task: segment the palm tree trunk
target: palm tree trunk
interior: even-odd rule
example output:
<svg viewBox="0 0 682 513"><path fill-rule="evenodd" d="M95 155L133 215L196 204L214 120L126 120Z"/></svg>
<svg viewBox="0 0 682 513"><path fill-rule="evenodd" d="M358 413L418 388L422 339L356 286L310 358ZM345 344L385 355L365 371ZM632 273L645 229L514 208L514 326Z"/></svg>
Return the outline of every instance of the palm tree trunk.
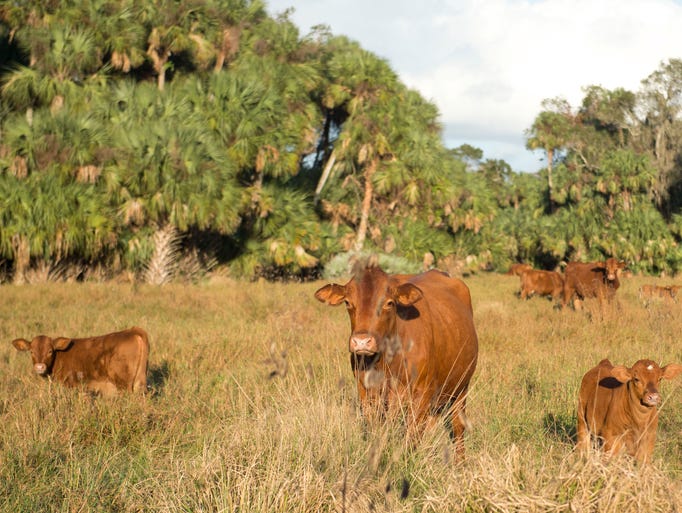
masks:
<svg viewBox="0 0 682 513"><path fill-rule="evenodd" d="M152 61L153 67L157 75L157 86L159 91L163 91L165 83L165 67L170 57L171 53L168 49L157 48L154 44L150 44L147 51L147 55L149 55Z"/></svg>
<svg viewBox="0 0 682 513"><path fill-rule="evenodd" d="M554 184L552 182L552 162L554 159L554 150L551 148L547 150L547 188L548 196L547 200L549 203L549 212L550 214L554 212L554 201L552 198L552 192L554 188Z"/></svg>
<svg viewBox="0 0 682 513"><path fill-rule="evenodd" d="M26 273L30 264L30 248L28 239L22 235L14 235L12 238L12 243L14 251L14 273L13 282L16 284L23 284L26 280Z"/></svg>
<svg viewBox="0 0 682 513"><path fill-rule="evenodd" d="M314 199L314 204L318 203L323 188L327 181L336 158L335 150L333 150L325 166L322 174L318 182L317 186L315 190Z"/></svg>
<svg viewBox="0 0 682 513"><path fill-rule="evenodd" d="M368 220L373 198L373 187L372 178L377 168L378 163L378 159L374 158L365 168L364 178L365 180L365 189L362 204L360 222L358 228L354 249L357 251L362 251L368 227Z"/></svg>

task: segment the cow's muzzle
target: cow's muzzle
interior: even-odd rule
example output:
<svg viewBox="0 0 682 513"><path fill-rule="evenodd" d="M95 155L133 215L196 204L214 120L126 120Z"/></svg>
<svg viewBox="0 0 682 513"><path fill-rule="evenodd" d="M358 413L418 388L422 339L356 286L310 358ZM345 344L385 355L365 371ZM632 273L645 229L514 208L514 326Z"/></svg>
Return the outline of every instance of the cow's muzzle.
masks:
<svg viewBox="0 0 682 513"><path fill-rule="evenodd" d="M367 333L356 333L351 335L349 343L349 348L350 352L359 355L372 355L378 353L378 345L375 337Z"/></svg>
<svg viewBox="0 0 682 513"><path fill-rule="evenodd" d="M642 404L646 406L653 407L658 406L660 399L660 394L657 392L646 392L642 398Z"/></svg>
<svg viewBox="0 0 682 513"><path fill-rule="evenodd" d="M41 375L41 376L45 374L47 370L47 368L46 364L42 363L37 363L35 364L34 365L34 370L36 374Z"/></svg>

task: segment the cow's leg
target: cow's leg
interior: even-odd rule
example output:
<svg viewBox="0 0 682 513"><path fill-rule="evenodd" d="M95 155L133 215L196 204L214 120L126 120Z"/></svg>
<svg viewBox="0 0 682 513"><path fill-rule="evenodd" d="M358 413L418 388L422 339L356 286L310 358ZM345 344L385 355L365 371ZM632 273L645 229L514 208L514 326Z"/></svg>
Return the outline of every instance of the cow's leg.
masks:
<svg viewBox="0 0 682 513"><path fill-rule="evenodd" d="M580 454L585 455L590 447L590 433L588 429L584 404L580 403L578 408L577 431L577 440L576 449Z"/></svg>
<svg viewBox="0 0 682 513"><path fill-rule="evenodd" d="M623 448L623 444L620 437L607 437L604 441L603 448L605 453L609 456L613 456L617 455L621 452Z"/></svg>
<svg viewBox="0 0 682 513"><path fill-rule="evenodd" d="M119 395L119 391L115 384L109 381L91 381L86 385L87 390L92 393L101 395L104 397L113 397Z"/></svg>
<svg viewBox="0 0 682 513"><path fill-rule="evenodd" d="M465 457L464 434L465 430L469 428L469 422L466 413L466 390L464 390L461 397L454 402L451 411L450 419L452 430L452 436L455 447L455 456L458 461L463 461Z"/></svg>

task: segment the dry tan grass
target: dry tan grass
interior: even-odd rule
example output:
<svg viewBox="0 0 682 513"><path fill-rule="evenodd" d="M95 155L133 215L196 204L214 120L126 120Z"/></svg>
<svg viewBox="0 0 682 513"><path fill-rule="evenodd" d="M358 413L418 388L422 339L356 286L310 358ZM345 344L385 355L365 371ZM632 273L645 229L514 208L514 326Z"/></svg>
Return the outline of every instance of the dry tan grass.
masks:
<svg viewBox="0 0 682 513"><path fill-rule="evenodd" d="M202 285L56 284L2 286L0 366L0 508L4 511L249 511L396 511L469 512L556 511L680 511L682 500L682 381L662 384L664 402L653 465L641 469L625 458L605 462L599 453L583 460L573 454L577 390L582 374L603 357L628 365L645 356L663 363L682 362L682 304L639 304L636 291L644 279L625 280L618 294L619 304L602 310L592 303L582 312L555 310L547 299L517 300L518 278L499 275L469 277L480 341L480 357L467 408L473 428L466 436L467 461L460 465L453 462L451 444L444 427L431 428L417 449L407 445L400 422L367 425L360 417L345 342L349 330L345 310L322 307L311 295L321 283L297 284L242 283L224 279ZM146 398L128 397L104 401L32 377L27 355L16 352L9 343L14 338L44 334L77 336L107 332L134 325L142 326L151 334L150 391Z"/></svg>

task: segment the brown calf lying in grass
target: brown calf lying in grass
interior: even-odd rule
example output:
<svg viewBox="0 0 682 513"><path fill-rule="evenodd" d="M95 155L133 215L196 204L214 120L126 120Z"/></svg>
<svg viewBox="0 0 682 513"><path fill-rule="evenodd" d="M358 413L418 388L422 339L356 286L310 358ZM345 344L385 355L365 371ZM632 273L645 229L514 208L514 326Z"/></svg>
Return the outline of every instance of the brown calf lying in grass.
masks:
<svg viewBox="0 0 682 513"><path fill-rule="evenodd" d="M657 285L646 284L641 286L638 292L639 298L647 303L649 299L661 298L667 301L677 301L677 296L681 287L676 285L661 286Z"/></svg>
<svg viewBox="0 0 682 513"><path fill-rule="evenodd" d="M589 448L591 437L596 437L603 445L603 449L609 454L618 454L624 451L633 456L641 463L649 461L653 452L658 422L658 406L661 399L657 388L661 379L672 379L682 371L682 365L669 364L662 368L650 360L639 360L630 368L620 365L614 367L608 359L604 359L598 365L587 372L582 380L579 397L577 433L578 439L577 448L583 452Z"/></svg>
<svg viewBox="0 0 682 513"><path fill-rule="evenodd" d="M136 392L145 392L149 350L148 334L140 328L135 327L123 331L95 337L76 339L62 337L52 338L42 335L36 337L31 341L21 338L11 341L15 348L20 351L30 351L35 373L43 377L49 377L70 387L84 385L88 391L110 396L121 390Z"/></svg>

